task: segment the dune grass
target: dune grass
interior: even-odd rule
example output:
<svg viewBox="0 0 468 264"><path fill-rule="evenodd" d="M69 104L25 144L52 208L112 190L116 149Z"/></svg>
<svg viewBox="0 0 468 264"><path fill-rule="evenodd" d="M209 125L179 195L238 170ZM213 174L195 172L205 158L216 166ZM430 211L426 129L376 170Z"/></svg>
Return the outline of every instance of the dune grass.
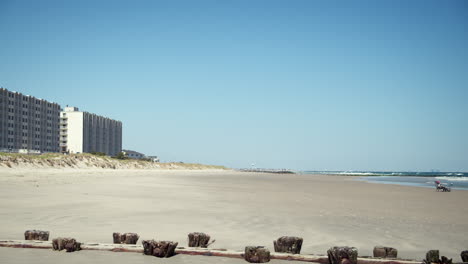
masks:
<svg viewBox="0 0 468 264"><path fill-rule="evenodd" d="M0 162L2 162L9 167L11 167L10 162L17 164L26 163L29 161L32 163L38 163L43 164L45 162L53 166L55 162L67 164L71 166L76 164L76 160L84 160L91 166L93 165L102 167L102 166L114 168L120 165L130 166L142 168L180 169L195 170L206 169L217 169L224 170L229 169L224 166L199 164L195 163L170 162L166 163L155 163L150 160L128 159L130 158L122 159L118 159L113 157L86 153L64 155L59 153L29 154L0 152L0 154L3 158Z"/></svg>

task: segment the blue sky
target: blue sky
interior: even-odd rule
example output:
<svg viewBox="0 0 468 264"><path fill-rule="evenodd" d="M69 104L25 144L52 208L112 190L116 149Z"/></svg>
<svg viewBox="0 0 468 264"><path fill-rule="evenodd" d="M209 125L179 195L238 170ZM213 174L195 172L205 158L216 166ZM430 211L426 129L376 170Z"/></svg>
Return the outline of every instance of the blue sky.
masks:
<svg viewBox="0 0 468 264"><path fill-rule="evenodd" d="M438 170L468 171L468 3L464 1L44 1L0 1L0 86L66 105L78 106L82 110L121 120L124 125L123 147L158 156L164 161L179 161L226 165L230 167L249 167L253 162L259 167L317 170Z"/></svg>

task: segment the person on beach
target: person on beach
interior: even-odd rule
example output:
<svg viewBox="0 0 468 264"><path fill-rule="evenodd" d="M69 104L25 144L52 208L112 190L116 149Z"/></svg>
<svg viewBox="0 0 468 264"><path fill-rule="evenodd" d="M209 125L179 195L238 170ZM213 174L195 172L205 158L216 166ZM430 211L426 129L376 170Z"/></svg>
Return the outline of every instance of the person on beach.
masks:
<svg viewBox="0 0 468 264"><path fill-rule="evenodd" d="M347 253L343 253L341 256L341 260L340 264L352 264L352 263L349 258L349 255Z"/></svg>

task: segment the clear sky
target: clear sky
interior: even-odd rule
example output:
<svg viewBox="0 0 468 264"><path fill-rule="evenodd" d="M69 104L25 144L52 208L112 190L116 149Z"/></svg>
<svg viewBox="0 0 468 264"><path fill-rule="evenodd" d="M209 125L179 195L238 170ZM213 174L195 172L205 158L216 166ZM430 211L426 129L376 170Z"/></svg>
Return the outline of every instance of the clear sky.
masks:
<svg viewBox="0 0 468 264"><path fill-rule="evenodd" d="M262 1L258 0L232 1L22 1L0 0L0 86L16 91L113 118L123 121L123 147L159 157L164 161L179 161L226 165L230 167L260 167L311 170L423 170L468 171L468 1Z"/></svg>

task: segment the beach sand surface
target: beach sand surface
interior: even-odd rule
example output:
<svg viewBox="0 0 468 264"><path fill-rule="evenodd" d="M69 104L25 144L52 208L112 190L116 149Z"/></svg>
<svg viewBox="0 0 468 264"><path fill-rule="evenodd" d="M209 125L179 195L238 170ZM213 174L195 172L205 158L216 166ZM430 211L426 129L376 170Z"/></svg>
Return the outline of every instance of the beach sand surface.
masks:
<svg viewBox="0 0 468 264"><path fill-rule="evenodd" d="M137 232L141 240L150 239L178 241L180 246L187 246L187 233L192 232L206 232L217 241L210 247L241 250L248 245L263 245L273 251L273 240L284 235L304 237L304 241L301 254L326 254L327 249L336 245L357 246L360 256L370 256L375 245L391 246L398 249L399 257L422 260L429 249L439 249L441 254L460 262L460 251L468 249L468 209L465 205L468 200L468 191L437 192L433 189L393 185L367 183L348 176L249 173L221 170L188 171L174 170L116 170L94 169L17 169L0 168L0 239L23 239L24 230L30 229L49 230L52 238L62 236L73 237L82 242L112 243L112 232ZM150 257L135 253L122 253L82 251L68 254L49 250L0 248L0 258L10 263L63 263L65 259L71 263L146 263ZM179 255L166 260L151 260L163 263L244 263L242 259ZM289 263L286 261L272 261L272 263Z"/></svg>

